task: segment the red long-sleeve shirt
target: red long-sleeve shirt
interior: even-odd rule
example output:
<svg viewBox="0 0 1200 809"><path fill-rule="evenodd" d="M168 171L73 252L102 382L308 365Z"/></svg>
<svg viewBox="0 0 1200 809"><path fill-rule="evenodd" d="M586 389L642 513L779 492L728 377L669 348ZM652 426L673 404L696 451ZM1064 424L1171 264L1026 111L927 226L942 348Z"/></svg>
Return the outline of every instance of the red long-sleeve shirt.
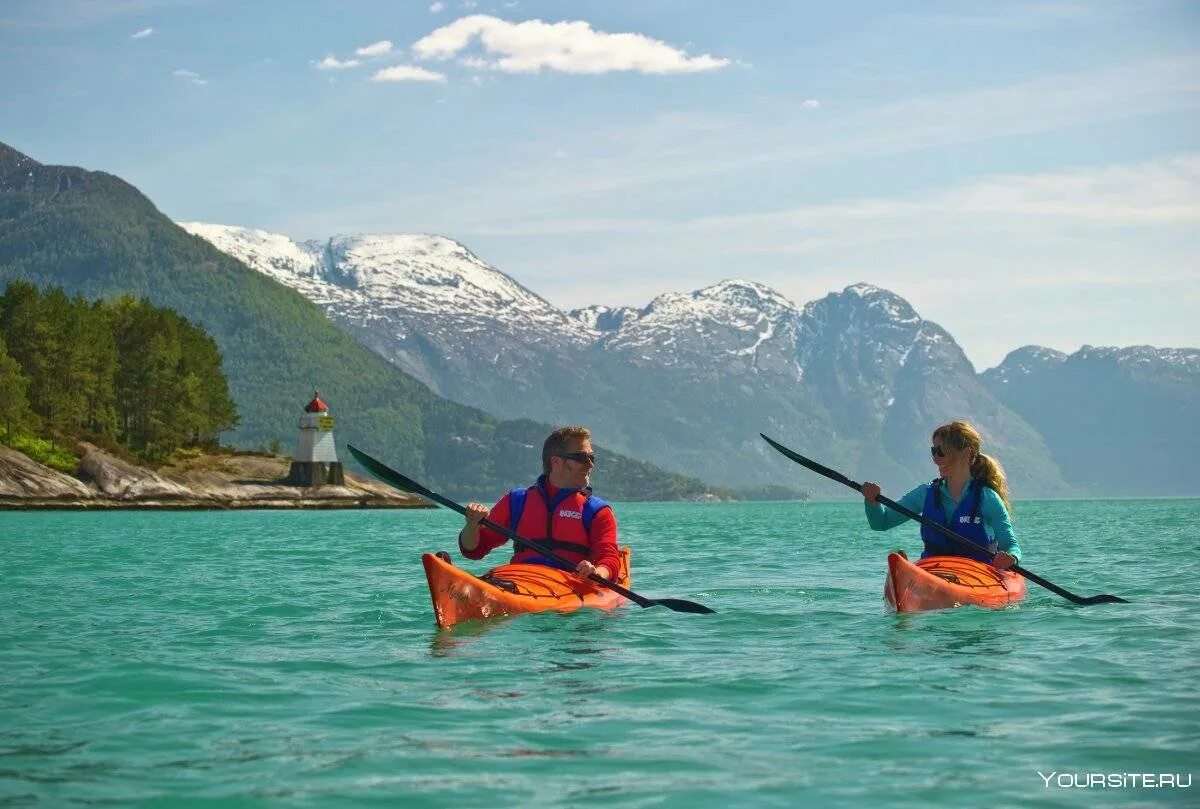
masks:
<svg viewBox="0 0 1200 809"><path fill-rule="evenodd" d="M620 569L619 553L617 544L618 530L616 518L611 507L599 510L592 520L589 538L591 549L589 560L596 566L605 565L613 578L619 575ZM484 557L493 550L509 541L505 536L481 525L479 531L479 544L472 550L468 551L460 545L460 550L466 558L477 560ZM511 515L510 496L507 492L490 510L487 519L500 525L508 526ZM547 482L543 486L552 500L559 488ZM527 538L535 541L541 537L531 536Z"/></svg>

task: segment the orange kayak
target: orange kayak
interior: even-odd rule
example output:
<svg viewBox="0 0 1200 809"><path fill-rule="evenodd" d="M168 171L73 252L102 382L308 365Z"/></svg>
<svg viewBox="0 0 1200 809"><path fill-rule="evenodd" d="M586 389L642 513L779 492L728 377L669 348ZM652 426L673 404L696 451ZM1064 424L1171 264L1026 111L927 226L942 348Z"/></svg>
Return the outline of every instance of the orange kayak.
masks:
<svg viewBox="0 0 1200 809"><path fill-rule="evenodd" d="M884 597L890 608L898 612L914 612L970 605L997 609L1019 601L1026 596L1026 582L1023 576L1009 571L999 571L989 565L963 557L947 556L935 556L920 560L914 564L899 552L888 555L888 574L885 582Z"/></svg>
<svg viewBox="0 0 1200 809"><path fill-rule="evenodd" d="M626 599L612 590L567 572L547 566L532 564L507 564L496 567L479 578L433 554L422 555L437 625L445 629L463 620L481 619L552 610L567 612L586 607L609 610L625 603ZM629 551L628 547L620 549L621 570L616 583L628 589L630 585Z"/></svg>

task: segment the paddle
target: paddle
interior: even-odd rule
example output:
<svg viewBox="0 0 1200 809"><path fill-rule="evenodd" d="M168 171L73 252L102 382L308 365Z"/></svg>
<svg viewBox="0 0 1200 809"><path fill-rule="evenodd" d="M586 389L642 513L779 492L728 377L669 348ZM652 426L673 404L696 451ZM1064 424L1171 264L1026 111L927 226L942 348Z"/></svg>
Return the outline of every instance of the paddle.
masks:
<svg viewBox="0 0 1200 809"><path fill-rule="evenodd" d="M1108 603L1128 603L1125 599L1106 594L1084 597L1072 593L1015 564L1008 569L1076 604L1085 605ZM861 492L863 486L838 472L800 455L775 441L764 434L760 433L761 437L776 450L793 461L824 476ZM965 546L986 551L982 546L958 534L947 527L914 512L880 494L876 499L880 502L903 515L935 530L947 537Z"/></svg>
<svg viewBox="0 0 1200 809"><path fill-rule="evenodd" d="M354 447L348 445L348 449L355 459L374 476L393 487L419 495L464 515L466 511L465 507L429 489L390 468ZM702 614L714 613L712 609L694 602L674 598L654 599L646 598L592 572L587 578L616 592L644 608L660 606L679 612ZM484 518L481 524L519 544L528 548L573 570L574 566L562 557L533 540L523 538L507 528Z"/></svg>

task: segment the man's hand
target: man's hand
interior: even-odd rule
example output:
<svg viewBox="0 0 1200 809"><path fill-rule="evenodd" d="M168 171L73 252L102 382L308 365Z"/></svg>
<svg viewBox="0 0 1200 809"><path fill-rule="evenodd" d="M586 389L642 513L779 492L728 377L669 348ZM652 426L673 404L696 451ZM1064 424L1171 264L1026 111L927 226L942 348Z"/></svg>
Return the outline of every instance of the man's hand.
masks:
<svg viewBox="0 0 1200 809"><path fill-rule="evenodd" d="M604 579L611 580L610 572L607 567L603 565L597 566L593 565L589 560L583 560L578 563L575 571L577 575L585 579L594 573Z"/></svg>
<svg viewBox="0 0 1200 809"><path fill-rule="evenodd" d="M861 486L861 493L866 501L872 503L876 503L881 490L878 484L871 482L864 482Z"/></svg>
<svg viewBox="0 0 1200 809"><path fill-rule="evenodd" d="M479 533L481 520L486 517L489 512L488 507L481 503L473 502L466 505L465 524L459 535L460 546L465 551L474 551L479 543Z"/></svg>
<svg viewBox="0 0 1200 809"><path fill-rule="evenodd" d="M465 517L466 521L466 526L478 526L481 520L486 517L489 512L488 507L481 503L474 502L467 504Z"/></svg>
<svg viewBox="0 0 1200 809"><path fill-rule="evenodd" d="M995 568L999 570L1005 570L1010 568L1017 563L1018 559L1006 552L999 552L994 557L991 564Z"/></svg>

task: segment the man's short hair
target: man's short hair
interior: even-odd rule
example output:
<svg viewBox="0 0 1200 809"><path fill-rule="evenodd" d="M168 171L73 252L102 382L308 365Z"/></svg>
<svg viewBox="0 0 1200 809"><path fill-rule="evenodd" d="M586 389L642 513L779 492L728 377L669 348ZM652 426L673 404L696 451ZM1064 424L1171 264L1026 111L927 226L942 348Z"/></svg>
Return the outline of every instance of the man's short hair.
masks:
<svg viewBox="0 0 1200 809"><path fill-rule="evenodd" d="M570 440L575 439L581 442L585 440L590 440L590 431L585 426L566 426L557 428L545 439L542 450L543 472L547 474L551 471L551 457L568 452Z"/></svg>

